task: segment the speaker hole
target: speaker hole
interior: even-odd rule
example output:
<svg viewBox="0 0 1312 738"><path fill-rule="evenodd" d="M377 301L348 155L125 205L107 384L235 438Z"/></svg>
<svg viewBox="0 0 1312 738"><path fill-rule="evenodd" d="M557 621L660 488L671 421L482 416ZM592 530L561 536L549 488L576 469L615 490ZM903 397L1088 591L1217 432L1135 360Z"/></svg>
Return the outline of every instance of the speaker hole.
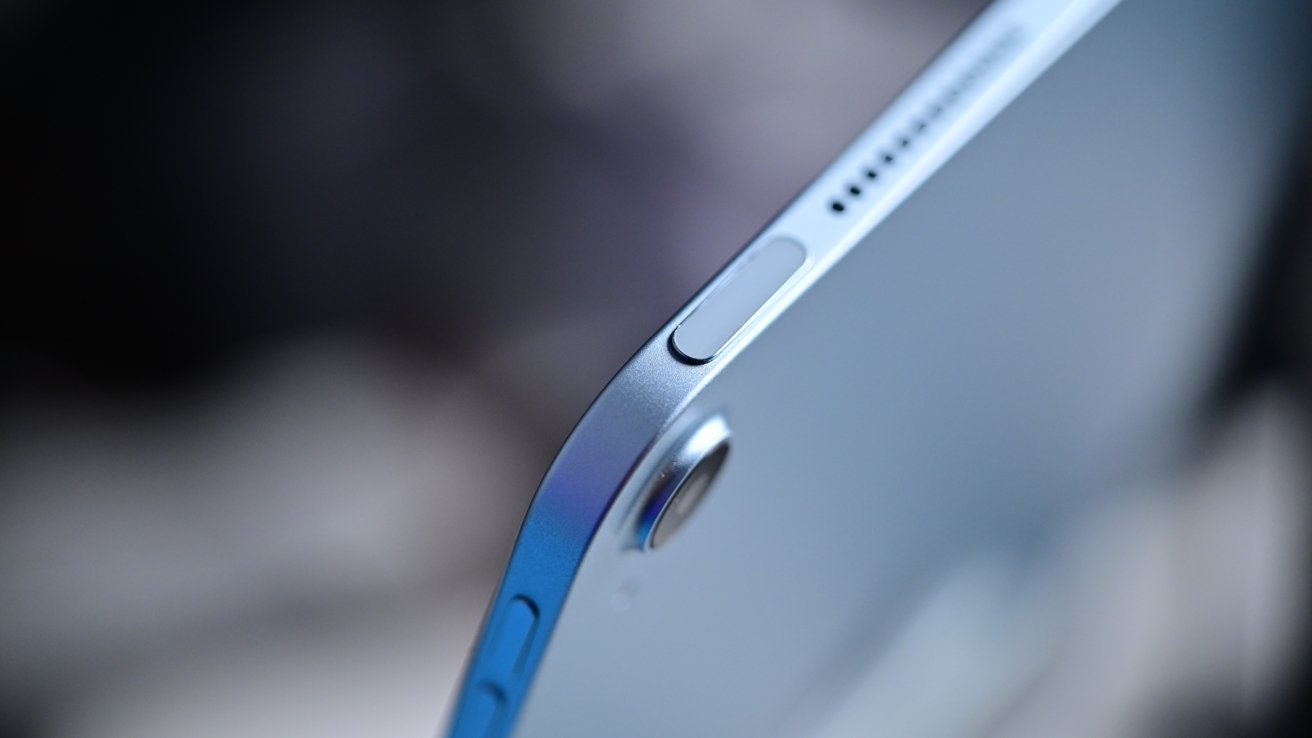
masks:
<svg viewBox="0 0 1312 738"><path fill-rule="evenodd" d="M832 211L836 213L841 213L845 211L846 207L842 202L837 200L833 200L830 205Z"/></svg>

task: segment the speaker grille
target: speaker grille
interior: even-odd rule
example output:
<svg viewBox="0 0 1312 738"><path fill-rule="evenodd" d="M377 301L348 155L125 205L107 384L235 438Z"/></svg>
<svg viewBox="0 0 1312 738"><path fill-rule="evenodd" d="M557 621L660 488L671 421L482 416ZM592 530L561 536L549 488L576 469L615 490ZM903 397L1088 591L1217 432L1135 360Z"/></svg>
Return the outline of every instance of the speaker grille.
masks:
<svg viewBox="0 0 1312 738"><path fill-rule="evenodd" d="M829 211L838 217L852 211L864 202L870 202L874 191L882 185L886 173L903 164L903 160L913 155L916 148L924 143L961 104L978 92L981 82L997 69L997 65L1013 50L1020 35L1018 29L1012 29L1001 36L958 74L953 82L945 87L919 115L912 118L900 127L900 133L890 136L883 146L872 152L871 158L844 188L829 200Z"/></svg>

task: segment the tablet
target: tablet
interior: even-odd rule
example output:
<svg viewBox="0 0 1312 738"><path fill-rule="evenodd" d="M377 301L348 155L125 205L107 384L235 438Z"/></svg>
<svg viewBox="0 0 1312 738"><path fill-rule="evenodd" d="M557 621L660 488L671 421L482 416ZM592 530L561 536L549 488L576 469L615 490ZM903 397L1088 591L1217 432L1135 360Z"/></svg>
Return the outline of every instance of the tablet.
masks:
<svg viewBox="0 0 1312 738"><path fill-rule="evenodd" d="M1027 607L1027 581L1040 576L1061 533L1126 487L1120 482L1178 455L1220 360L1240 293L1270 219L1303 111L1308 4L1258 0L997 0L980 13L850 145L622 367L584 415L550 466L528 512L466 668L449 734L458 738L969 735L1005 705L1050 631L1041 608Z"/></svg>

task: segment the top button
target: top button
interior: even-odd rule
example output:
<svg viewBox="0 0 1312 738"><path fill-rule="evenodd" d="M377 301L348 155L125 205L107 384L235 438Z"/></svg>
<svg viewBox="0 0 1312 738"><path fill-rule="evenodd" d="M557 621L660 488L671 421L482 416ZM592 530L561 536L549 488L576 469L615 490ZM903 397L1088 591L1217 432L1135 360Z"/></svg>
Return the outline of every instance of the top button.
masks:
<svg viewBox="0 0 1312 738"><path fill-rule="evenodd" d="M797 241L780 238L759 249L710 293L674 331L671 338L671 347L678 358L697 363L704 363L714 358L753 317L806 262L806 250Z"/></svg>

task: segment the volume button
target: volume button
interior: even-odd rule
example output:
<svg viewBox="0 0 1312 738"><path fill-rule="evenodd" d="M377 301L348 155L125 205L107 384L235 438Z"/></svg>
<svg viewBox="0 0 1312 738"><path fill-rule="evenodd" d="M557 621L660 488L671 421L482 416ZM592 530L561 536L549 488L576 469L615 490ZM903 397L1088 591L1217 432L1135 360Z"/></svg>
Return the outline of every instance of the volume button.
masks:
<svg viewBox="0 0 1312 738"><path fill-rule="evenodd" d="M476 688L467 701L452 732L451 738L485 738L494 734L505 708L505 698L498 688L484 684Z"/></svg>
<svg viewBox="0 0 1312 738"><path fill-rule="evenodd" d="M491 639L487 659L487 674L504 682L523 668L523 658L532 640L538 618L537 607L527 598L520 595L511 600L502 614Z"/></svg>

